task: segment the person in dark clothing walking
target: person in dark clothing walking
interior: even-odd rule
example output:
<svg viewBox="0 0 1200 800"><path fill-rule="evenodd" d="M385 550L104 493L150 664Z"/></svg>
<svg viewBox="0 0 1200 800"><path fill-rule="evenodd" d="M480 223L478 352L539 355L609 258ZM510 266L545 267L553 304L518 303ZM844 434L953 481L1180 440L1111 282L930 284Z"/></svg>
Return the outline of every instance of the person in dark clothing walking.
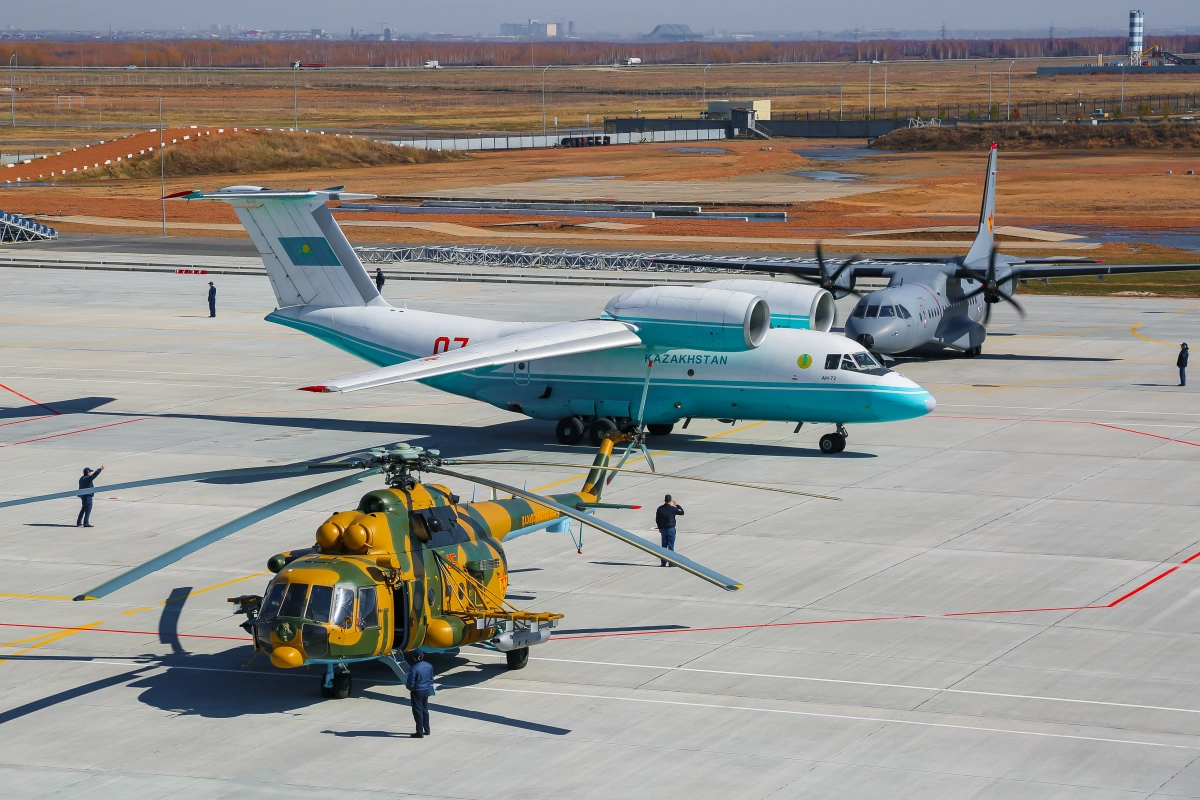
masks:
<svg viewBox="0 0 1200 800"><path fill-rule="evenodd" d="M208 302L210 314L210 317L215 317L216 315L215 307L216 303L216 289L214 283L210 281L209 283L208 296Z"/></svg>
<svg viewBox="0 0 1200 800"><path fill-rule="evenodd" d="M1179 368L1180 382L1179 386L1186 386L1186 368L1188 364L1189 350L1187 343L1185 341L1181 346L1180 352L1177 358L1177 367Z"/></svg>
<svg viewBox="0 0 1200 800"><path fill-rule="evenodd" d="M81 508L77 518L76 527L93 527L90 523L90 515L93 505L93 493L79 495L81 502ZM98 469L94 471L89 468L84 468L82 476L78 481L79 489L91 489L94 485L94 481L105 467L103 465Z"/></svg>
<svg viewBox="0 0 1200 800"><path fill-rule="evenodd" d="M676 528L676 517L684 515L684 509L667 494L663 503L656 511L656 526L660 533L662 547L674 552L675 548ZM665 567L669 566L669 562L661 561L660 566Z"/></svg>
<svg viewBox="0 0 1200 800"><path fill-rule="evenodd" d="M415 654L416 663L412 667L406 679L406 687L410 692L411 707L416 729L412 738L421 738L430 734L428 704L428 699L433 690L433 669L431 664L424 660L424 654L418 650Z"/></svg>
<svg viewBox="0 0 1200 800"><path fill-rule="evenodd" d="M381 294L386 280L381 268L377 267L375 275L375 282L378 290Z"/></svg>

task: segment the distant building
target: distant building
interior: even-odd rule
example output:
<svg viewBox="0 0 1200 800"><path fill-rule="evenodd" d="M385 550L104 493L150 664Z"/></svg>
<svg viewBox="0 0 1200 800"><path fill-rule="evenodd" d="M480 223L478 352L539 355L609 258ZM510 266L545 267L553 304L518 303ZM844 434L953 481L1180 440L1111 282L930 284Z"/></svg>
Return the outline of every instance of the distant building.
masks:
<svg viewBox="0 0 1200 800"><path fill-rule="evenodd" d="M383 31L383 41L392 41L392 31L390 27L385 27Z"/></svg>
<svg viewBox="0 0 1200 800"><path fill-rule="evenodd" d="M693 32L687 24L658 24L645 38L650 41L669 42L694 40L703 39L703 34Z"/></svg>
<svg viewBox="0 0 1200 800"><path fill-rule="evenodd" d="M552 22L541 22L535 19L530 19L525 23L501 23L501 36L544 38L556 38L565 35L566 26Z"/></svg>
<svg viewBox="0 0 1200 800"><path fill-rule="evenodd" d="M744 109L754 111L757 120L771 120L771 99L741 99L739 100L711 100L706 102L705 119L730 119L732 109Z"/></svg>

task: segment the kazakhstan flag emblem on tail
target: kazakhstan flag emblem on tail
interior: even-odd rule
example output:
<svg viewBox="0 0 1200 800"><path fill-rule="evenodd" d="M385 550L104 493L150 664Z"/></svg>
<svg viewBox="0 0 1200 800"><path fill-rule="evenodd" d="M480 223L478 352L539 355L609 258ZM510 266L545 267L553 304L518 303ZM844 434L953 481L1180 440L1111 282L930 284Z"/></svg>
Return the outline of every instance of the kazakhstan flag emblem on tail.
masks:
<svg viewBox="0 0 1200 800"><path fill-rule="evenodd" d="M292 263L297 266L342 266L326 240L319 237L280 237L279 241Z"/></svg>

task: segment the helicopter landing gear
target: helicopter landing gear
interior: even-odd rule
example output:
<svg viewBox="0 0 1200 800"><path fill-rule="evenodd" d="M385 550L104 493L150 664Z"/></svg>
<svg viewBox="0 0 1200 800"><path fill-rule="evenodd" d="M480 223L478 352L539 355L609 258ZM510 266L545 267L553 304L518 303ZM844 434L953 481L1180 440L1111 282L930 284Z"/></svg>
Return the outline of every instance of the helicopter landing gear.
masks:
<svg viewBox="0 0 1200 800"><path fill-rule="evenodd" d="M329 664L321 683L321 692L323 697L329 699L346 699L351 695L352 683L350 672L345 666Z"/></svg>
<svg viewBox="0 0 1200 800"><path fill-rule="evenodd" d="M844 426L839 423L836 432L822 436L819 442L820 451L824 454L835 454L844 451L847 443L848 433Z"/></svg>
<svg viewBox="0 0 1200 800"><path fill-rule="evenodd" d="M556 437L561 444L568 445L578 445L582 440L585 433L585 426L583 421L577 416L570 416L559 420L556 426Z"/></svg>
<svg viewBox="0 0 1200 800"><path fill-rule="evenodd" d="M513 670L523 669L527 666L529 658L529 647L523 647L513 650L507 651L505 654L508 669Z"/></svg>

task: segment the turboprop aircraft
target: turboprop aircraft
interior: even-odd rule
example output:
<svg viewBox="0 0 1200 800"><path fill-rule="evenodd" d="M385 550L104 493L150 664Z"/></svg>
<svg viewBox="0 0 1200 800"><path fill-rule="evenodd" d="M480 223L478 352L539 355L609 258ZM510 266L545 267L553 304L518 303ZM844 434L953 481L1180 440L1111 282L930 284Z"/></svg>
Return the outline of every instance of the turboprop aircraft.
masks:
<svg viewBox="0 0 1200 800"><path fill-rule="evenodd" d="M950 349L971 357L981 354L993 305L1000 302L1010 303L1024 319L1024 308L1012 297L1018 281L1041 280L1058 277L1151 273L1200 269L1200 264L1125 265L1103 266L1101 261L1079 258L1023 259L996 253L994 239L997 145L991 144L977 234L965 256L946 258L883 258L861 259L851 256L831 271L818 244L816 263L776 260L745 261L701 258L655 258L660 263L790 274L834 293L838 299L852 293L862 297L845 322L845 335L876 354L891 355L913 351ZM887 277L888 287L862 295L854 290L858 277Z"/></svg>
<svg viewBox="0 0 1200 800"><path fill-rule="evenodd" d="M829 333L834 313L832 295L819 287L754 280L721 280L695 286L669 286L637 289L612 298L598 318L551 323L506 322L394 307L383 299L325 203L374 197L340 190L272 190L254 186L234 186L211 193L183 192L172 198L229 202L261 254L279 306L266 320L303 331L374 364L377 369L303 388L315 392L350 392L411 380L538 419L556 420L559 441L577 445L587 433L596 446L613 429L635 432L631 446L645 450L644 434L666 435L677 421L698 418L772 420L834 424L837 430L820 438L821 452L834 453L846 448L846 424L902 420L923 415L934 409L936 400L918 384L882 366L863 345Z"/></svg>

